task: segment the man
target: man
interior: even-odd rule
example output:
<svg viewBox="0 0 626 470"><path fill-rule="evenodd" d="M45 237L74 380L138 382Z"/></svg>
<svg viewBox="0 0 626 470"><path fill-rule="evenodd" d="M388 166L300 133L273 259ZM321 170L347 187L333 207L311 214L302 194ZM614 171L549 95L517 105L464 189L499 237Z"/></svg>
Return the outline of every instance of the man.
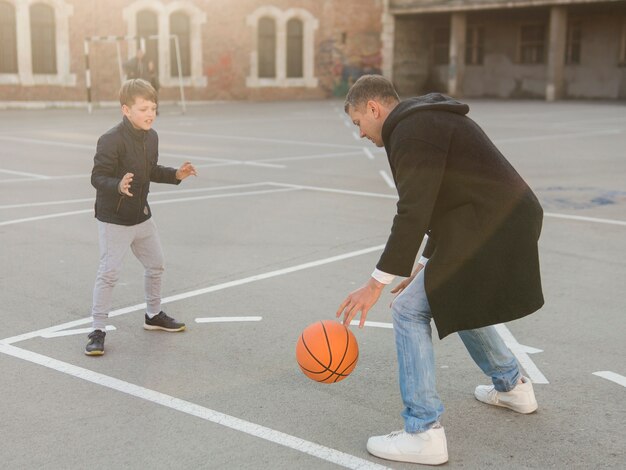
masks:
<svg viewBox="0 0 626 470"><path fill-rule="evenodd" d="M144 63L145 51L142 49L137 49L136 55L123 64L123 68L125 72L128 79L136 79L140 78L149 80L148 73L148 68Z"/></svg>
<svg viewBox="0 0 626 470"><path fill-rule="evenodd" d="M492 325L520 318L537 310L543 305L537 244L542 224L543 211L533 192L475 122L466 117L470 107L449 97L435 93L401 102L391 83L381 76L367 75L357 80L346 96L345 111L359 128L361 137L366 137L379 147L385 147L399 197L397 210L386 246L372 276L365 285L348 296L337 311L347 326L360 311L360 328L364 324L368 312L379 298L383 289L396 276L409 277L391 291L398 294L391 305L399 367L400 390L404 406L404 430L370 438L366 447L371 454L391 460L437 465L448 461L447 443L444 430L439 421L444 409L435 388L434 361L430 322L434 319L440 338L457 331L474 361L492 380L493 385L476 387L475 397L484 403L506 407L521 413L530 413L538 409L531 382L521 375L519 365ZM429 238L422 256L412 273L413 265L425 233Z"/></svg>

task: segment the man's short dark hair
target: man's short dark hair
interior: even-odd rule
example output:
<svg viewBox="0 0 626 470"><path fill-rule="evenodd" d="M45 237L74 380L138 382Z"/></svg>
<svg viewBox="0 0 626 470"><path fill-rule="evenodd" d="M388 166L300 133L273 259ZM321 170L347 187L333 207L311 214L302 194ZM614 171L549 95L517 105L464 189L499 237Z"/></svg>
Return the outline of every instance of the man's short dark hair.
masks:
<svg viewBox="0 0 626 470"><path fill-rule="evenodd" d="M347 93L344 105L345 112L349 114L349 107L357 108L366 103L370 100L375 99L386 104L396 103L400 101L397 93L390 81L380 75L363 75L355 82Z"/></svg>
<svg viewBox="0 0 626 470"><path fill-rule="evenodd" d="M158 96L156 91L152 85L147 81L143 79L131 79L126 81L122 84L119 95L120 104L130 106L134 104L136 98L140 97L148 101L151 101L158 105Z"/></svg>

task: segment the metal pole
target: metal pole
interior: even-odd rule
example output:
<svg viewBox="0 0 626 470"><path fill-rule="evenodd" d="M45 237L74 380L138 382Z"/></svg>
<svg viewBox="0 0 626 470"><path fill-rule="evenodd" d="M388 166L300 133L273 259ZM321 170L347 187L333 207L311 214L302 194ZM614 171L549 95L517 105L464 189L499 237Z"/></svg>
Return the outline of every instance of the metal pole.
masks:
<svg viewBox="0 0 626 470"><path fill-rule="evenodd" d="M85 69L85 79L87 95L88 111L90 115L92 112L92 107L91 84L91 80L89 58L89 43L88 39L84 39L84 44Z"/></svg>
<svg viewBox="0 0 626 470"><path fill-rule="evenodd" d="M182 73L182 66L181 62L180 53L179 43L177 35L171 35L174 39L175 43L176 55L178 71L179 81L179 87L180 91L183 114L187 113L186 112L186 106L184 92Z"/></svg>

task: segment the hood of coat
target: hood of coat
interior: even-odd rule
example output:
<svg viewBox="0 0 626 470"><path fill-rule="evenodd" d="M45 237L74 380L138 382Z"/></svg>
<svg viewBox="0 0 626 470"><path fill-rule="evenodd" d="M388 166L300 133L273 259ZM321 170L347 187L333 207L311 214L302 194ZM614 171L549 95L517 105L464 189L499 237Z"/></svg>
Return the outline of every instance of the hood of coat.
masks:
<svg viewBox="0 0 626 470"><path fill-rule="evenodd" d="M436 110L450 112L462 115L466 115L469 111L469 106L441 93L432 93L421 96L407 99L398 104L387 117L382 129L382 137L386 147L390 137L397 124L408 116L414 113L426 110Z"/></svg>

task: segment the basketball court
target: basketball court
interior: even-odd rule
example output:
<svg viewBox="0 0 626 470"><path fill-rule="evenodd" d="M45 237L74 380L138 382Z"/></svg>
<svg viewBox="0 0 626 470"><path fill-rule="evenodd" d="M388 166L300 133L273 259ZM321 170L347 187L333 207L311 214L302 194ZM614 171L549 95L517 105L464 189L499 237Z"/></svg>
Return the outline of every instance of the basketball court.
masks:
<svg viewBox="0 0 626 470"><path fill-rule="evenodd" d="M176 166L190 159L200 173L177 186L152 184L150 202L165 252L164 311L187 324L185 333L146 332L143 328L143 267L129 255L116 291L102 358L83 355L90 324L91 297L98 261L97 231L93 211L95 192L89 180L97 138L121 119L118 109L0 111L0 247L2 295L0 344L1 396L0 457L5 468L67 468L408 469L416 466L380 460L366 453L366 438L402 428L388 288L362 328L352 327L360 348L359 364L349 378L332 385L315 383L301 373L295 360L295 345L300 332L313 321L331 319L346 295L367 280L384 246L395 210L396 196L384 152L359 138L338 101L190 104L184 116L176 106L163 108L154 128L159 132L161 165ZM530 416L480 404L473 396L475 385L487 383L456 335L434 342L451 468L620 468L625 460L626 382L624 324L626 260L626 116L623 105L609 103L469 101L471 114L533 188L544 206L545 218L540 247L546 307L530 316L497 328L535 384L540 410Z"/></svg>

